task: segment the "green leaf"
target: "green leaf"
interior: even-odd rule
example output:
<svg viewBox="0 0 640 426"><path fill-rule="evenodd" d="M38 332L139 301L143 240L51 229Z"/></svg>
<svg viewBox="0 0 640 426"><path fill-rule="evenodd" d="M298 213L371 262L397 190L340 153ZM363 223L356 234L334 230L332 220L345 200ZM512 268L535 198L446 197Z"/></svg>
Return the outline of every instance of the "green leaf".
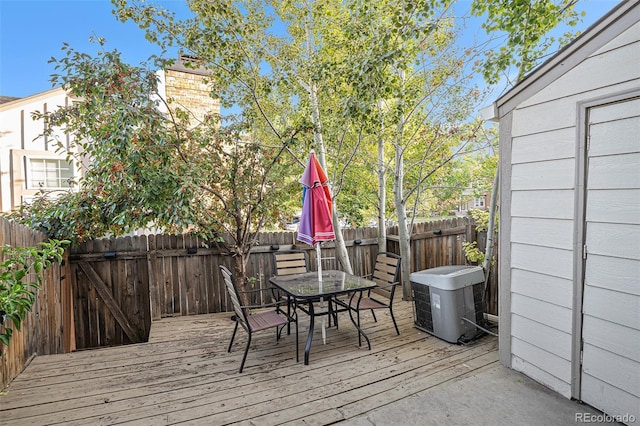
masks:
<svg viewBox="0 0 640 426"><path fill-rule="evenodd" d="M7 329L4 333L0 333L0 342L2 342L5 346L9 346L10 341L11 337L11 329Z"/></svg>

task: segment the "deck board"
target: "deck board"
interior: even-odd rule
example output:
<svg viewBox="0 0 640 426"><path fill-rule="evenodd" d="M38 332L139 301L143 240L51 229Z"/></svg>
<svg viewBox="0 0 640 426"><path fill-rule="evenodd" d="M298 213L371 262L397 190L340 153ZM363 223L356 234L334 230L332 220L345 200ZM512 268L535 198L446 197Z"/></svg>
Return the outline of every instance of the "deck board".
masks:
<svg viewBox="0 0 640 426"><path fill-rule="evenodd" d="M272 425L289 423L326 424L355 417L441 384L467 376L497 363L497 339L485 336L470 346L453 345L413 328L411 303L398 301L394 310L402 335L397 336L388 314L380 313L376 324L368 314L362 316L363 327L372 341L372 350L357 346L357 332L346 314L340 315L340 327L327 329L327 345L322 344L320 330L317 324L308 367L302 363L308 320L302 313L300 323L300 363L295 361L295 335L285 336L277 343L273 332L256 333L243 374L237 373L247 336L240 330L231 353L225 352L233 327L229 313L167 318L153 322L149 343L37 357L10 385L0 400L0 424L78 424L170 424L184 422L191 424L249 424Z"/></svg>

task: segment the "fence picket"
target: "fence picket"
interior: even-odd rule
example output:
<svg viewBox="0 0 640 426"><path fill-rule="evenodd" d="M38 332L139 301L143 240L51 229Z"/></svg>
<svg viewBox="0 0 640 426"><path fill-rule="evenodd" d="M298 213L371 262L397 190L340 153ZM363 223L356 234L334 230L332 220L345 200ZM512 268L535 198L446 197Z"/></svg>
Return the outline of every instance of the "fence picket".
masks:
<svg viewBox="0 0 640 426"><path fill-rule="evenodd" d="M42 285L40 290L36 291L36 300L31 312L27 313L19 331L14 329L9 347L0 344L0 389L4 387L21 372L30 359L36 354L54 354L75 349L74 330L71 314L73 305L70 291L70 279L72 272L69 262L65 261L63 265L53 264L44 272ZM0 245L7 245L13 247L33 247L40 243L48 240L45 235L0 217ZM32 272L26 279L30 281L35 281L35 276ZM4 326L0 326L0 331L4 331ZM65 260L69 257L65 253Z"/></svg>

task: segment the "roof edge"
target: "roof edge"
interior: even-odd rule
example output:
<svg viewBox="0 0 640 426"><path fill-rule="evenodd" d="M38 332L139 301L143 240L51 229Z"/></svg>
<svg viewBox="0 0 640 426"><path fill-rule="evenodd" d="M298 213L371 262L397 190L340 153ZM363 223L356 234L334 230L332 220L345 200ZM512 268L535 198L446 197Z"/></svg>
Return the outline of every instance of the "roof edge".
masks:
<svg viewBox="0 0 640 426"><path fill-rule="evenodd" d="M55 88L54 88L25 97L21 97L11 101L0 104L0 111L2 111L14 108L14 107L33 102L40 98L46 98L61 92L66 94L66 91L60 86Z"/></svg>

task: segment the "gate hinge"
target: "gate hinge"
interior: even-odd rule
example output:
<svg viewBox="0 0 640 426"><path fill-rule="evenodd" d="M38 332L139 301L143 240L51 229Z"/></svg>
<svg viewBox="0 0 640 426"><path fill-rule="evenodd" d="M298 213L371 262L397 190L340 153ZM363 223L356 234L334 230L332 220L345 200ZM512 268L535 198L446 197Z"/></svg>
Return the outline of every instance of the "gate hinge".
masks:
<svg viewBox="0 0 640 426"><path fill-rule="evenodd" d="M585 243L583 246L583 260L586 260L587 256L587 246Z"/></svg>

